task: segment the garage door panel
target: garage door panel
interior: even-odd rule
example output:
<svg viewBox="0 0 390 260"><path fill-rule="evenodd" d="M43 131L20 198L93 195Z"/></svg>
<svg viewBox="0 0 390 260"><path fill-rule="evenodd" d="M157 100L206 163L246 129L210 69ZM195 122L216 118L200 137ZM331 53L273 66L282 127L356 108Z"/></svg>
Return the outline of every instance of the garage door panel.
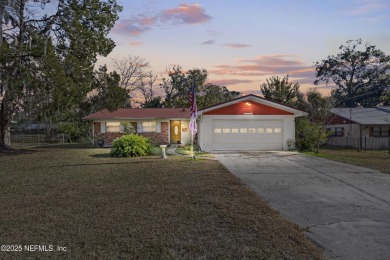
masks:
<svg viewBox="0 0 390 260"><path fill-rule="evenodd" d="M279 150L283 148L283 127L283 120L221 120L215 119L213 122L213 150Z"/></svg>

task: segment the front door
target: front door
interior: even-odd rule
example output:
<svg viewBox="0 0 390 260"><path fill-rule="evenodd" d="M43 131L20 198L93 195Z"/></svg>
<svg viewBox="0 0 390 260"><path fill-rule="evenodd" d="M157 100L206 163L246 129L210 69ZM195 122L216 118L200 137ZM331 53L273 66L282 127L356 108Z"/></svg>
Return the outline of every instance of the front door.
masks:
<svg viewBox="0 0 390 260"><path fill-rule="evenodd" d="M179 120L171 120L170 123L170 136L171 144L181 144L181 121Z"/></svg>

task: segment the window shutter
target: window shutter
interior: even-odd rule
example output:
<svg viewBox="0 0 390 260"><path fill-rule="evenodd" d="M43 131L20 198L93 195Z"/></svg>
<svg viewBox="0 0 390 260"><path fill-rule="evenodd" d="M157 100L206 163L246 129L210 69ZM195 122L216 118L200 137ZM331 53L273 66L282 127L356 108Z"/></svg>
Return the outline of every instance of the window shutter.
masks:
<svg viewBox="0 0 390 260"><path fill-rule="evenodd" d="M142 126L142 122L137 122L137 133L142 133L143 131Z"/></svg>
<svg viewBox="0 0 390 260"><path fill-rule="evenodd" d="M161 133L161 122L156 122L156 133Z"/></svg>
<svg viewBox="0 0 390 260"><path fill-rule="evenodd" d="M105 133L106 131L106 123L105 122L101 122L101 133Z"/></svg>

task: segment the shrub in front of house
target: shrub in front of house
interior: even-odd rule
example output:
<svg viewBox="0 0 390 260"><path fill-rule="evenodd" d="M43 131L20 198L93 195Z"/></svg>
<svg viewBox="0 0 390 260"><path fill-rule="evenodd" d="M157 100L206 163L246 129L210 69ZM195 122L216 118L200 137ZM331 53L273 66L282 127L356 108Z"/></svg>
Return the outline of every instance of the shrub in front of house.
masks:
<svg viewBox="0 0 390 260"><path fill-rule="evenodd" d="M125 135L121 137L117 138L113 141L112 146L110 153L111 157L127 157L146 156L152 154L153 148L149 139L145 137L139 135L133 134Z"/></svg>

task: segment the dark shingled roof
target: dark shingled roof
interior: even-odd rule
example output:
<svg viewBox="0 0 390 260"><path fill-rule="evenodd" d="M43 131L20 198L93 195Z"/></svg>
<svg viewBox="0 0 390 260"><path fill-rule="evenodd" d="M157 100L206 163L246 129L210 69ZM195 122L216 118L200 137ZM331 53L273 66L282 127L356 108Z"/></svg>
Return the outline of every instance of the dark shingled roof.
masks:
<svg viewBox="0 0 390 260"><path fill-rule="evenodd" d="M89 120L100 119L129 119L164 118L190 118L190 113L189 108L131 108L127 109L120 109L111 112L107 110L100 111L84 117L83 119Z"/></svg>

